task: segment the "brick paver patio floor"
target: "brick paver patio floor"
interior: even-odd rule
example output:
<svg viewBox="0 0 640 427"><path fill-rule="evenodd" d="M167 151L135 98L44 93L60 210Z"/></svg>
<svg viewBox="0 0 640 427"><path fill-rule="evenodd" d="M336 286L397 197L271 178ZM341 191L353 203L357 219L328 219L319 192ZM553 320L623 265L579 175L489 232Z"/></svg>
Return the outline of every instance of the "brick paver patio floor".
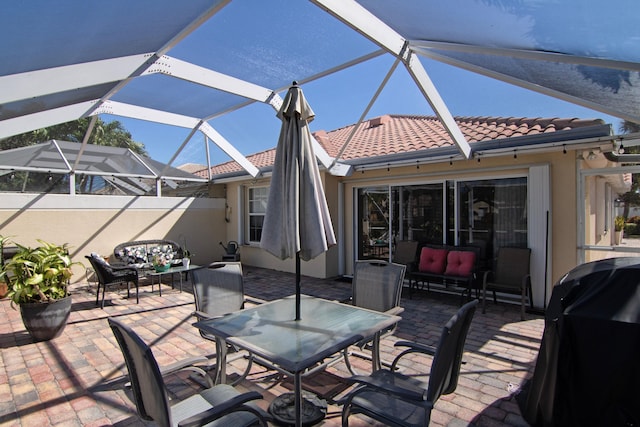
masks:
<svg viewBox="0 0 640 427"><path fill-rule="evenodd" d="M95 284L72 285L73 309L63 335L49 342L34 343L24 328L18 310L13 309L8 300L0 301L0 426L130 426L147 425L137 417L128 389L124 387L127 372L121 353L107 324L108 316L117 316L133 327L152 348L160 366L190 355L206 355L214 361L215 345L203 339L192 325L193 297L188 291L181 292L164 284L162 298L148 286L140 286L140 303L125 298L126 291L108 292L104 310L95 307ZM523 382L532 375L544 325L541 315L527 314L527 320L520 321L519 306L507 304L494 305L492 301L487 303L487 313L476 312L467 342L460 380L456 391L438 401L432 415L432 426L501 426L528 425L521 417L515 396ZM383 360L391 360L397 352L392 345L396 340L412 340L436 346L442 326L459 306L460 296L421 292L409 299L406 288L401 302L406 311L395 335L385 339L382 348ZM292 274L245 267L246 295L266 300L276 299L294 293L294 278ZM327 416L319 425L340 426L340 406L333 403L341 397L346 385L340 378L348 376L344 363L340 362L308 382L329 401ZM265 408L274 397L288 391L289 384L273 372L255 364L251 373L237 388L259 390L266 398L259 404ZM302 293L340 300L350 296L350 283L338 280L323 280L302 277ZM170 394L177 399L187 396L202 387L186 375L180 374L166 378ZM431 359L415 357L406 369L427 373ZM237 359L227 371L232 377L242 371L245 359ZM352 357L355 366L366 373L369 362ZM352 417L351 425L375 425L368 421Z"/></svg>

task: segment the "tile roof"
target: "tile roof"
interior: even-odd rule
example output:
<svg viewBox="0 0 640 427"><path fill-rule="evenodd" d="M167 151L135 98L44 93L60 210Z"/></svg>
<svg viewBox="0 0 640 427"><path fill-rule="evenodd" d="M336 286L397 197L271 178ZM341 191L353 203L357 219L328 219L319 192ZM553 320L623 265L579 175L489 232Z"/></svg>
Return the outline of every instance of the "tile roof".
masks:
<svg viewBox="0 0 640 427"><path fill-rule="evenodd" d="M345 161L435 148L452 146L453 142L437 117L433 116L399 115L385 115L362 122L340 159ZM475 117L455 117L456 122L469 143L541 134L594 126L600 126L606 124L600 119L553 118ZM331 131L318 130L313 134L330 156L336 157L356 125L350 125ZM247 159L260 169L273 165L275 157L275 148L247 156ZM212 175L216 175L241 171L241 167L234 161L212 166ZM201 175L206 175L204 170Z"/></svg>

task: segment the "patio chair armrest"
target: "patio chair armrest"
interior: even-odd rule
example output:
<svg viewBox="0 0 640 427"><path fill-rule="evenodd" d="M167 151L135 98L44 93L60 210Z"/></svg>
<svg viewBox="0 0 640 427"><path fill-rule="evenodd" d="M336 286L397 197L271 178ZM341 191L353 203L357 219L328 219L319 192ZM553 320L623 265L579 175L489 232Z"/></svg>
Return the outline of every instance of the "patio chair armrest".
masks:
<svg viewBox="0 0 640 427"><path fill-rule="evenodd" d="M397 385L397 382L389 380L388 375L378 375L374 374L369 376L360 375L352 376L349 380L366 386L372 388L380 390L404 399L418 401L424 401L426 392L425 388L420 387L404 381L401 386ZM387 370L386 374L392 375Z"/></svg>
<svg viewBox="0 0 640 427"><path fill-rule="evenodd" d="M209 364L210 360L204 356L195 356L178 361L172 364L160 367L160 370L163 376L172 373L177 372L186 368L191 367L197 364Z"/></svg>
<svg viewBox="0 0 640 427"><path fill-rule="evenodd" d="M135 267L127 265L117 265L109 264L112 270L117 272L130 271L134 272L138 275L138 269Z"/></svg>
<svg viewBox="0 0 640 427"><path fill-rule="evenodd" d="M426 354L431 356L435 355L437 349L435 347L424 344L414 342L410 341L399 341L394 344L395 347L407 347L407 349L403 350L400 354L396 356L392 363L391 367L391 371L395 371L397 364L401 358L408 354L415 353L419 353Z"/></svg>
<svg viewBox="0 0 640 427"><path fill-rule="evenodd" d="M435 355L436 348L432 346L411 341L399 341L394 344L395 347L406 347L413 352L419 352L424 353L430 355Z"/></svg>
<svg viewBox="0 0 640 427"><path fill-rule="evenodd" d="M406 264L406 273L411 273L417 271L418 271L418 264L416 261L412 261Z"/></svg>
<svg viewBox="0 0 640 427"><path fill-rule="evenodd" d="M483 277L483 284L486 283L487 283L488 279L493 275L493 271L492 270L488 270L484 272Z"/></svg>
<svg viewBox="0 0 640 427"><path fill-rule="evenodd" d="M211 316L204 312L196 310L197 311L192 312L192 315L196 317L198 320L199 321L206 320L214 318L214 316Z"/></svg>
<svg viewBox="0 0 640 427"><path fill-rule="evenodd" d="M260 305L266 303L266 300L254 297L249 296L245 296L245 302L248 302L256 305Z"/></svg>
<svg viewBox="0 0 640 427"><path fill-rule="evenodd" d="M195 427L205 425L230 413L240 411L248 411L253 413L266 424L265 418L265 414L256 407L244 405L244 403L263 398L261 394L255 391L249 391L230 398L223 402L207 410L183 420L177 424L181 427Z"/></svg>
<svg viewBox="0 0 640 427"><path fill-rule="evenodd" d="M404 308L399 306L396 306L384 312L385 314L392 315L398 315L404 312Z"/></svg>

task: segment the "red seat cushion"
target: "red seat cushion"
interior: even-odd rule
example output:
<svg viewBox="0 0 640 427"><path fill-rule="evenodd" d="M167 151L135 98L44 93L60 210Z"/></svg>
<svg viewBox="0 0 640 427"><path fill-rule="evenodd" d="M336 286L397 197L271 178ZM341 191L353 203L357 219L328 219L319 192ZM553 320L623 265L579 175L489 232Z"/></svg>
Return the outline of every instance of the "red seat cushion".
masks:
<svg viewBox="0 0 640 427"><path fill-rule="evenodd" d="M452 276L467 277L472 274L476 256L475 252L469 251L449 251L447 258L447 263L445 275Z"/></svg>
<svg viewBox="0 0 640 427"><path fill-rule="evenodd" d="M448 250L444 249L439 249L424 247L421 251L419 266L419 271L437 274L442 274L445 270Z"/></svg>

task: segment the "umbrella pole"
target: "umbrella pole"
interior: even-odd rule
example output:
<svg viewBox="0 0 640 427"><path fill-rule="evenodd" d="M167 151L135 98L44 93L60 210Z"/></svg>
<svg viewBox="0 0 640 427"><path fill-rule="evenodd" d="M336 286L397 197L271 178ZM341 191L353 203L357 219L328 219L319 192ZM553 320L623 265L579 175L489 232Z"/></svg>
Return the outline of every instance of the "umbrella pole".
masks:
<svg viewBox="0 0 640 427"><path fill-rule="evenodd" d="M300 309L301 286L300 283L301 279L300 270L300 255L299 250L296 254L296 267L295 265L296 271L296 316L295 320L301 320Z"/></svg>

